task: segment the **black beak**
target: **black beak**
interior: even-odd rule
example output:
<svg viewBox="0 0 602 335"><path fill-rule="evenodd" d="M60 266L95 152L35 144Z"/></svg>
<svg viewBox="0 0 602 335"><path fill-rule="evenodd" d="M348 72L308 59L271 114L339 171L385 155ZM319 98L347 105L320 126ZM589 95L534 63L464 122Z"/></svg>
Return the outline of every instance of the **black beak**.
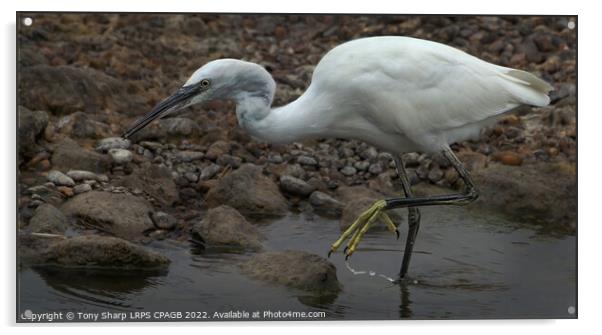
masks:
<svg viewBox="0 0 602 335"><path fill-rule="evenodd" d="M184 105L190 99L199 92L198 87L195 85L181 87L177 92L161 102L148 113L140 119L138 120L122 134L123 139L127 139L156 119L161 117L173 110Z"/></svg>

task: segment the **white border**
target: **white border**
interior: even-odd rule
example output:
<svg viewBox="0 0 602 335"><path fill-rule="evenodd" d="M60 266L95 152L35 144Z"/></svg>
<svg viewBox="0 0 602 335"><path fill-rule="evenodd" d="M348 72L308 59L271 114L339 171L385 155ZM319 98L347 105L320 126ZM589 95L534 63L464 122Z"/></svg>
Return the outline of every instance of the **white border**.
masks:
<svg viewBox="0 0 602 335"><path fill-rule="evenodd" d="M374 13L519 14L579 14L579 68L584 69L579 78L579 218L579 320L537 321L460 321L358 322L233 323L192 324L205 329L193 331L205 332L230 330L239 333L263 334L304 333L315 327L325 327L325 331L332 334L340 332L393 334L418 332L454 334L506 334L513 332L541 331L547 334L565 334L600 329L597 321L600 297L600 243L602 222L595 208L599 206L598 195L600 188L599 138L602 110L595 98L600 95L600 65L601 64L599 14L593 1L538 2L521 0L508 0L491 2L458 0L446 1L395 1L390 0L348 1L320 1L306 0L293 2L282 0L215 1L159 0L132 1L120 0L82 1L55 0L51 1L32 0L28 1L2 1L3 40L1 93L3 110L0 114L3 129L1 133L3 146L0 181L2 190L3 238L4 271L1 277L4 292L0 315L4 326L14 325L15 295L14 225L15 221L15 43L15 11L40 10L62 11L101 11L238 12ZM26 332L81 333L81 326L56 326L41 331L35 327L17 326L18 330ZM131 324L126 327L147 326L144 332L165 333L165 326L178 327L177 331L183 331L184 324ZM94 333L105 333L96 324L84 331ZM123 326L103 324L110 327Z"/></svg>

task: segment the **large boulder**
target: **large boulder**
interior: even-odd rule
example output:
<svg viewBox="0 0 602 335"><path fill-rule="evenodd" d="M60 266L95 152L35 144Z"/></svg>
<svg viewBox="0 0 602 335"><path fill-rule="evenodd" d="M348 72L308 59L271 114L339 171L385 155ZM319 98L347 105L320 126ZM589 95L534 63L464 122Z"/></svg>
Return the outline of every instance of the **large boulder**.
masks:
<svg viewBox="0 0 602 335"><path fill-rule="evenodd" d="M480 195L474 207L499 211L526 222L553 225L549 228L556 227L574 231L576 227L577 205L577 192L576 169L574 164L564 162L548 163L542 163L529 164L518 167L495 163L491 163L488 168L479 170L473 174L473 178Z"/></svg>
<svg viewBox="0 0 602 335"><path fill-rule="evenodd" d="M262 249L260 239L262 238L258 230L251 224L236 210L228 206L220 206L215 208L210 209L202 220L193 226L192 232L194 237L200 238L204 243L206 247L222 247L235 249L256 251Z"/></svg>
<svg viewBox="0 0 602 335"><path fill-rule="evenodd" d="M108 171L111 166L111 159L106 155L100 154L96 152L85 149L80 146L76 142L69 138L65 138L53 146L53 153L51 160L54 169L66 172L70 170L82 170L91 171L97 173L103 173Z"/></svg>
<svg viewBox="0 0 602 335"><path fill-rule="evenodd" d="M42 111L32 111L19 105L18 112L18 123L19 155L26 158L31 158L37 153L43 150L38 144L37 142L46 127L48 123L48 116L46 112Z"/></svg>
<svg viewBox="0 0 602 335"><path fill-rule="evenodd" d="M146 270L164 269L169 265L170 261L167 257L143 247L119 238L94 235L67 238L63 236L39 236L33 235L21 235L19 244L21 260L26 263L36 265L50 265L71 268L112 268Z"/></svg>
<svg viewBox="0 0 602 335"><path fill-rule="evenodd" d="M131 174L115 180L113 183L118 186L124 186L130 189L138 189L157 200L161 205L170 206L179 200L179 194L175 183L172 178L170 170L166 167L162 167L147 162L143 164Z"/></svg>
<svg viewBox="0 0 602 335"><path fill-rule="evenodd" d="M69 114L80 111L88 113L98 113L108 109L122 113L131 114L139 114L141 106L146 107L146 103L141 97L128 93L128 88L126 84L99 71L89 68L80 68L72 66L59 66L37 65L30 67L24 68L20 74L19 87L20 100L23 105L31 109L45 110L58 115Z"/></svg>
<svg viewBox="0 0 602 335"><path fill-rule="evenodd" d="M36 233L40 233L61 234L65 232L68 224L68 219L63 213L51 204L42 204L35 209L34 216L30 220L28 227L28 231Z"/></svg>
<svg viewBox="0 0 602 335"><path fill-rule="evenodd" d="M64 214L78 220L80 224L94 228L104 232L110 233L116 236L128 239L137 239L141 238L143 233L154 228L153 222L149 215L153 210L146 200L131 195L96 191L91 191L77 195L62 205L61 209Z"/></svg>
<svg viewBox="0 0 602 335"><path fill-rule="evenodd" d="M269 178L263 175L261 167L251 164L244 164L237 170L220 179L216 186L210 189L206 196L206 205L210 208L216 207L222 205L227 205L237 209L242 214L248 217L259 216L277 216L286 214L288 210L287 202L280 192L277 185Z"/></svg>
<svg viewBox="0 0 602 335"><path fill-rule="evenodd" d="M252 278L275 284L284 285L290 287L309 291L331 293L338 292L341 286L337 278L335 266L324 258L304 251L287 250L285 251L274 251L257 254L252 257L241 265L242 272Z"/></svg>

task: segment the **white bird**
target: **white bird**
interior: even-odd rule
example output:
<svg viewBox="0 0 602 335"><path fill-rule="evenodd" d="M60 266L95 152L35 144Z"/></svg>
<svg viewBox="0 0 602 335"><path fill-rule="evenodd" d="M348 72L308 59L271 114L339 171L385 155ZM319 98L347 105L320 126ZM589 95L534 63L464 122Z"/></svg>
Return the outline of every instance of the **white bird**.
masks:
<svg viewBox="0 0 602 335"><path fill-rule="evenodd" d="M496 121L499 116L520 105L546 106L550 100L547 94L553 89L549 84L527 72L491 64L452 47L440 43L407 37L385 36L358 39L339 45L327 53L315 68L311 83L303 95L286 106L271 108L277 83L261 65L234 59L223 59L212 61L199 68L177 92L162 102L125 132L123 136L129 137L155 119L194 104L200 104L213 100L231 100L235 102L239 125L256 138L272 143L287 143L308 138L321 138L330 137L360 140L393 154L405 197L378 201L361 215L347 231L330 248L333 253L346 239L351 238L345 252L347 257L353 253L362 237L376 219L381 218L390 229L397 233L396 226L384 212L389 209L409 207L409 228L400 275L401 279L405 278L420 221L420 212L416 206L448 204L466 204L476 199L477 193L468 173L449 147L451 143L476 138L482 128ZM429 197L413 197L401 156L402 152L440 152L450 161L466 185L464 193Z"/></svg>

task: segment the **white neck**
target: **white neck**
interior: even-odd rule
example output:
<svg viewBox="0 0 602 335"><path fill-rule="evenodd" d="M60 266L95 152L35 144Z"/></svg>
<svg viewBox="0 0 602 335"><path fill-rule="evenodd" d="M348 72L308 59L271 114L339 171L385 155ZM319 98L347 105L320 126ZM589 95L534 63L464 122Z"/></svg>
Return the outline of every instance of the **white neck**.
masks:
<svg viewBox="0 0 602 335"><path fill-rule="evenodd" d="M324 124L315 122L320 118L315 118L309 115L318 112L310 108L306 108L304 103L307 99L307 91L305 94L294 101L282 107L271 108L269 100L260 97L244 96L239 96L236 100L237 105L236 111L240 126L247 130L251 135L259 139L272 143L284 144L315 136L319 136L324 128Z"/></svg>

